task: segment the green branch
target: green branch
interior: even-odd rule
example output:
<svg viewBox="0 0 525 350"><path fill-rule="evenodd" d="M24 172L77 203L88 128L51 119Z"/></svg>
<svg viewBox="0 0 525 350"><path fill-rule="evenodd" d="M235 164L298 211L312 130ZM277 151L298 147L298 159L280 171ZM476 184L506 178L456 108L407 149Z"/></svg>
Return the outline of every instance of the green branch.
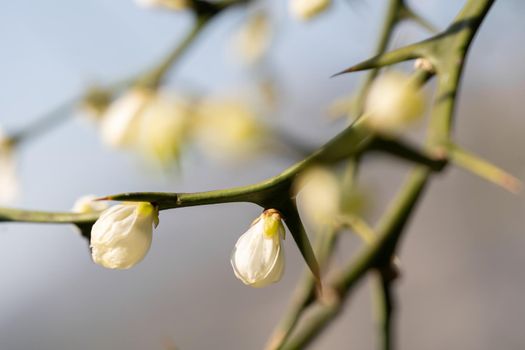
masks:
<svg viewBox="0 0 525 350"><path fill-rule="evenodd" d="M395 341L394 337L395 333L393 329L395 306L395 302L392 287L393 282L388 272L383 269L378 270L374 279L374 287L376 303L378 305L377 316L380 344L380 348L384 350L391 350L395 348Z"/></svg>
<svg viewBox="0 0 525 350"><path fill-rule="evenodd" d="M446 32L427 41L397 50L392 54L386 54L353 67L350 71L363 68L376 68L399 59L408 59L411 55L415 57L418 51L426 54L436 62L439 71L438 98L432 112L428 145L433 148L434 154L440 158L445 158L445 154L441 152L444 140L449 138L459 82L467 50L483 18L494 1L478 1L470 0L463 10ZM430 174L428 169L421 169L415 171L389 212L387 213L379 226L380 238L353 262L349 264L347 268L330 286L335 296L328 302L317 301L311 308L314 313L303 320L302 325L282 348L287 349L302 349L311 341L339 314L343 302L360 279L371 269L389 264L404 228L421 194ZM393 307L389 287L383 283L383 296L383 349L393 346L391 339L391 311ZM438 44L446 41L446 44Z"/></svg>
<svg viewBox="0 0 525 350"><path fill-rule="evenodd" d="M195 23L181 42L177 43L176 47L164 58L152 68L143 73L134 76L134 77L115 82L105 88L95 90L98 94L103 95L105 101L110 101L114 95L119 93L124 89L134 85L140 85L149 88L155 89L160 85L167 74L188 50L202 31L218 11L212 14L205 12L200 15L196 14ZM11 143L16 146L31 140L55 128L71 118L73 114L73 110L83 101L90 97L92 91L88 91L80 96L76 96L66 101L26 126L20 130L14 132L9 137Z"/></svg>
<svg viewBox="0 0 525 350"><path fill-rule="evenodd" d="M282 349L302 349L319 335L322 331L340 312L344 301L362 278L369 270L380 266L384 266L384 262L389 260L406 225L421 195L431 173L425 168L420 168L413 171L413 172L381 221L377 229L378 237L372 244L366 246L364 250L335 277L325 288L328 294L326 298L318 300L310 307L312 312L303 321L289 339L282 347Z"/></svg>

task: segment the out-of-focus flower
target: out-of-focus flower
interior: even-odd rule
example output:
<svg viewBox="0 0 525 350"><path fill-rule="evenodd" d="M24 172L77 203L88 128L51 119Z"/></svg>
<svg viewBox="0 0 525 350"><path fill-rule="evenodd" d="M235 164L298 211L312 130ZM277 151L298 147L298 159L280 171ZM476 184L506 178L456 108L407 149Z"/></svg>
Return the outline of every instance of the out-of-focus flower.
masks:
<svg viewBox="0 0 525 350"><path fill-rule="evenodd" d="M102 119L100 127L103 141L109 145L115 147L128 147L134 144L137 139L140 126L140 117L142 112L146 106L155 96L154 92L141 88L133 88L127 92L112 103L108 108Z"/></svg>
<svg viewBox="0 0 525 350"><path fill-rule="evenodd" d="M164 8L177 11L184 10L188 9L190 4L190 0L135 0L136 4L143 7L150 8Z"/></svg>
<svg viewBox="0 0 525 350"><path fill-rule="evenodd" d="M9 138L8 138L0 127L0 203L5 204L12 202L16 197L18 193L18 182L16 170L16 164L13 152L13 147Z"/></svg>
<svg viewBox="0 0 525 350"><path fill-rule="evenodd" d="M142 110L140 121L140 129L137 145L145 157L165 167L178 159L181 149L188 135L189 122L191 118L189 105L185 100L177 96L164 93L160 93Z"/></svg>
<svg viewBox="0 0 525 350"><path fill-rule="evenodd" d="M198 107L196 113L197 122L194 130L197 141L204 152L211 157L218 160L237 159L241 159L250 155L260 147L265 133L265 129L257 120L254 111L245 103L241 101L231 100L208 99L203 101Z"/></svg>
<svg viewBox="0 0 525 350"><path fill-rule="evenodd" d="M365 118L363 121L371 128L379 132L387 134L397 133L419 120L424 110L424 96L419 87L414 84L407 75L397 72L388 72L376 79L371 87L366 100L365 107Z"/></svg>
<svg viewBox="0 0 525 350"><path fill-rule="evenodd" d="M98 201L96 200L98 197L94 195L86 195L77 199L74 204L72 211L76 213L87 213L101 211L108 209L109 206L107 202L103 201Z"/></svg>
<svg viewBox="0 0 525 350"><path fill-rule="evenodd" d="M331 0L289 0L289 9L292 15L296 18L300 20L309 20L321 13L325 11L331 4Z"/></svg>
<svg viewBox="0 0 525 350"><path fill-rule="evenodd" d="M158 226L158 210L151 203L143 202L132 202L130 203L124 203L113 206L103 212L92 228L90 246L92 250L92 257L94 262L104 267L112 269L127 269L142 261L151 246L153 226Z"/></svg>
<svg viewBox="0 0 525 350"><path fill-rule="evenodd" d="M155 92L139 88L134 88L114 102L109 108L101 123L102 138L110 145L136 149L149 160L164 166L177 159L180 153L181 148L188 135L190 115L190 107L188 102L180 96L164 91Z"/></svg>
<svg viewBox="0 0 525 350"><path fill-rule="evenodd" d="M244 284L257 288L266 286L279 281L284 271L285 261L281 241L285 236L285 231L280 213L274 209L268 209L261 214L252 224L252 225L238 240L233 251L231 258L231 263L236 277L241 280Z"/></svg>
<svg viewBox="0 0 525 350"><path fill-rule="evenodd" d="M336 220L340 214L341 210L341 189L338 181L335 175L329 169L322 167L314 167L309 169L298 178L295 184L296 191L300 191L298 198L300 204L305 213L306 217L319 226L330 224Z"/></svg>
<svg viewBox="0 0 525 350"><path fill-rule="evenodd" d="M251 16L245 24L240 29L233 38L234 49L244 63L251 64L262 58L267 51L270 45L272 36L270 20L266 12L260 11Z"/></svg>

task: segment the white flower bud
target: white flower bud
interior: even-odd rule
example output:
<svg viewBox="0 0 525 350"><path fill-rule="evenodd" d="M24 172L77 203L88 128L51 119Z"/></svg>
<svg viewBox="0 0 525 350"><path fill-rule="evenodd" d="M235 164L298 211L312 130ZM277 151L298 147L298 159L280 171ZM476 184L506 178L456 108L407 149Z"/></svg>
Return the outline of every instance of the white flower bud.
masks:
<svg viewBox="0 0 525 350"><path fill-rule="evenodd" d="M397 133L419 120L424 110L424 96L418 87L412 82L408 76L398 72L388 72L376 79L371 87L366 100L365 109L365 118L363 121L371 128L379 132L388 134Z"/></svg>
<svg viewBox="0 0 525 350"><path fill-rule="evenodd" d="M94 195L86 195L77 199L74 204L72 211L76 213L87 213L101 211L108 209L109 206L107 202L103 201L95 201L98 197Z"/></svg>
<svg viewBox="0 0 525 350"><path fill-rule="evenodd" d="M147 90L139 88L133 88L120 97L111 104L104 115L100 125L103 141L107 144L114 147L126 147L132 145L136 140L140 126L141 112L151 100L154 94Z"/></svg>
<svg viewBox="0 0 525 350"><path fill-rule="evenodd" d="M279 281L284 271L284 255L280 240L284 238L285 232L280 213L276 210L270 209L263 212L259 218L255 220L251 227L239 238L236 244L231 257L231 263L236 277L241 280L244 284L257 288L266 286Z"/></svg>
<svg viewBox="0 0 525 350"><path fill-rule="evenodd" d="M314 17L323 12L328 8L331 3L331 0L289 0L289 10L294 17L300 20L308 20Z"/></svg>
<svg viewBox="0 0 525 350"><path fill-rule="evenodd" d="M135 0L136 4L142 7L149 8L164 8L172 10L180 11L181 10L185 10L189 8L189 0Z"/></svg>
<svg viewBox="0 0 525 350"><path fill-rule="evenodd" d="M126 269L131 267L142 261L151 246L153 226L157 227L158 221L158 211L152 204L145 202L131 202L113 206L103 212L92 228L90 245L94 262L107 268L116 269Z"/></svg>
<svg viewBox="0 0 525 350"><path fill-rule="evenodd" d="M5 134L1 128L0 131L0 203L5 204L11 203L17 196L19 187L16 170L16 163L14 158L12 145L9 139Z"/></svg>

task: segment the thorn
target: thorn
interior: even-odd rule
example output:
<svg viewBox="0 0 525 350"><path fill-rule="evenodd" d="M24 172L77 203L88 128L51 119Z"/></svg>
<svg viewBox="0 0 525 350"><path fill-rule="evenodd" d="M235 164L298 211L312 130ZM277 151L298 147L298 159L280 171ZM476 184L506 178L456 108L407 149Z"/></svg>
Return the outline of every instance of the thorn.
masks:
<svg viewBox="0 0 525 350"><path fill-rule="evenodd" d="M514 194L520 193L522 186L522 182L517 178L489 162L463 149L456 145L452 144L448 146L452 162L456 165L484 179L497 185Z"/></svg>

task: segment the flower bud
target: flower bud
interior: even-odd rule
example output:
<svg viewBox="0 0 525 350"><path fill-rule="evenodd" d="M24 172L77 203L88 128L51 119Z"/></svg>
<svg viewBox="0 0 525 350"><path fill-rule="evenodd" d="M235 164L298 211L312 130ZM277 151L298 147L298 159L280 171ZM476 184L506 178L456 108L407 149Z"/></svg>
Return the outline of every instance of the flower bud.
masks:
<svg viewBox="0 0 525 350"><path fill-rule="evenodd" d="M92 257L94 262L107 268L114 269L127 269L142 261L151 246L153 226L158 226L158 211L151 203L143 202L130 202L113 206L103 212L92 228L90 246L92 250Z"/></svg>
<svg viewBox="0 0 525 350"><path fill-rule="evenodd" d="M420 119L424 110L424 97L418 86L413 83L408 76L398 72L389 72L376 79L370 89L366 100L365 109L365 119L363 121L371 128L379 132L387 134L398 133Z"/></svg>
<svg viewBox="0 0 525 350"><path fill-rule="evenodd" d="M127 92L116 100L107 108L100 125L103 141L107 144L114 147L127 147L131 145L136 141L140 126L140 119L142 111L150 101L155 94L143 88L133 88Z"/></svg>
<svg viewBox="0 0 525 350"><path fill-rule="evenodd" d="M107 202L103 201L95 201L98 197L94 195L86 195L77 199L74 204L72 211L76 213L87 213L107 210L109 206Z"/></svg>
<svg viewBox="0 0 525 350"><path fill-rule="evenodd" d="M236 244L231 257L231 263L236 277L245 284L256 288L263 287L279 281L284 271L284 254L281 245L281 241L285 236L285 232L280 213L274 209L270 209L265 211L253 222L251 227L239 238Z"/></svg>
<svg viewBox="0 0 525 350"><path fill-rule="evenodd" d="M331 3L331 0L289 0L289 9L291 13L296 19L303 20L309 20L323 12L328 8Z"/></svg>
<svg viewBox="0 0 525 350"><path fill-rule="evenodd" d="M18 183L15 159L13 153L13 146L8 136L0 128L0 203L5 204L12 202L17 197L18 191Z"/></svg>

